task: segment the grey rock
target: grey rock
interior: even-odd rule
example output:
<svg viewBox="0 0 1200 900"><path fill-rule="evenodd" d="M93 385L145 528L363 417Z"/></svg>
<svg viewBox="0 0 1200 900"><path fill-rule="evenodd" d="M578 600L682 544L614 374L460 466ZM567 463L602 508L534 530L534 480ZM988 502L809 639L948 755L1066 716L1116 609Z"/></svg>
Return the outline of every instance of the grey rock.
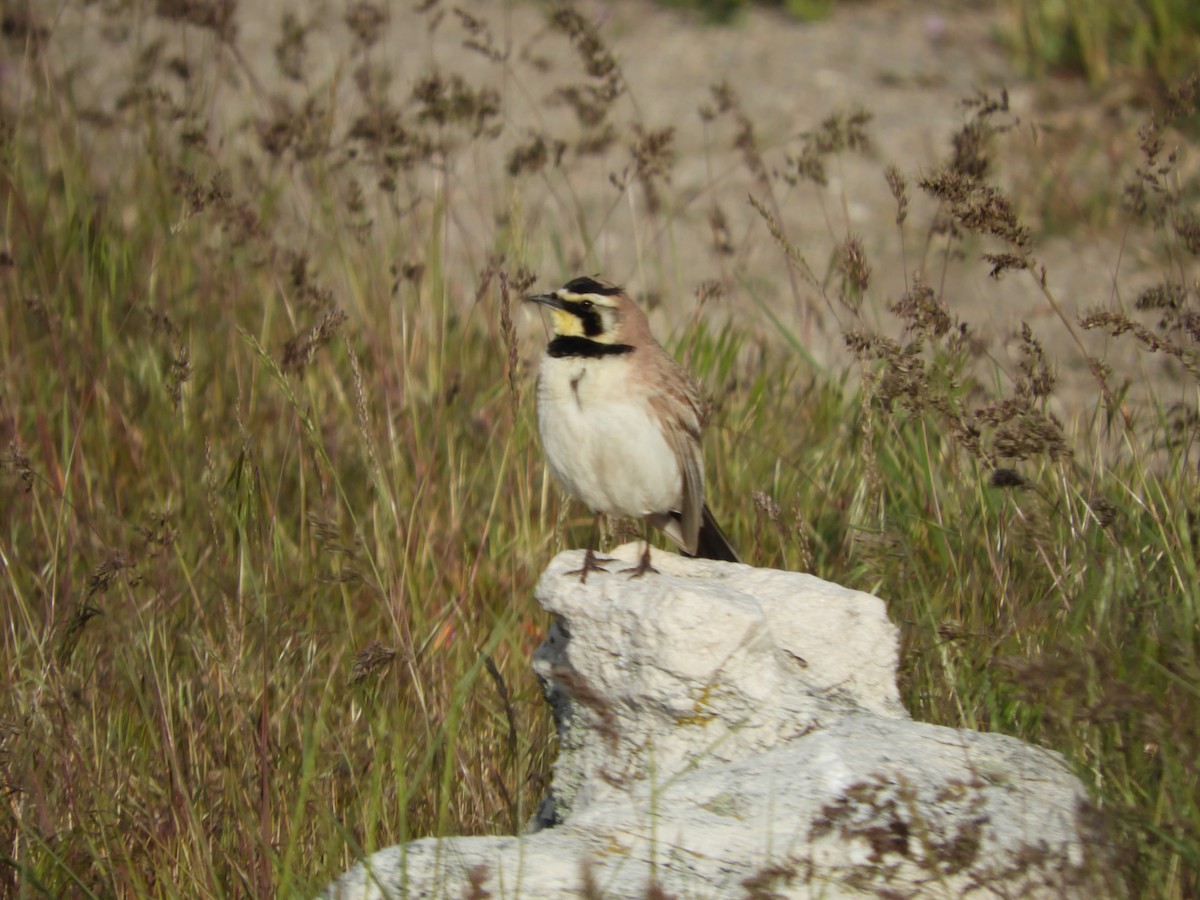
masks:
<svg viewBox="0 0 1200 900"><path fill-rule="evenodd" d="M534 660L559 724L561 746L550 797L525 836L424 839L374 853L326 890L329 898L462 897L473 881L497 897L647 897L655 885L677 897L1096 897L1117 893L1106 880L1109 850L1084 788L1057 754L1008 737L913 722L900 704L896 687L897 635L881 599L809 576L654 553L659 574L633 580L616 572L592 575L585 585L565 573L581 564L581 553L565 552L554 560L539 583L537 599L558 618ZM639 547L628 544L611 555L633 564Z"/></svg>

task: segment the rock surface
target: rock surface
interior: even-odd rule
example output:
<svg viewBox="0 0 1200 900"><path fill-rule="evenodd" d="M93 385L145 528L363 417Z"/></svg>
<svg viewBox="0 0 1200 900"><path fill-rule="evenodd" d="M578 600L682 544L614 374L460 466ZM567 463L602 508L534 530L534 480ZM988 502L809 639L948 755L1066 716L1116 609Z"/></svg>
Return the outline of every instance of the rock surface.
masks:
<svg viewBox="0 0 1200 900"><path fill-rule="evenodd" d="M425 839L377 852L326 889L329 898L462 897L475 886L504 898L578 896L641 898L660 890L677 897L1004 896L1104 896L1104 847L1083 787L1056 754L1007 737L912 722L900 704L895 682L898 637L881 600L810 576L654 553L658 574L634 581L616 571L636 560L638 546L626 545L613 553L619 561L584 584L566 573L580 564L581 552L560 553L539 582L538 598L558 619L534 661L558 720L563 749L538 824L552 826L524 836Z"/></svg>

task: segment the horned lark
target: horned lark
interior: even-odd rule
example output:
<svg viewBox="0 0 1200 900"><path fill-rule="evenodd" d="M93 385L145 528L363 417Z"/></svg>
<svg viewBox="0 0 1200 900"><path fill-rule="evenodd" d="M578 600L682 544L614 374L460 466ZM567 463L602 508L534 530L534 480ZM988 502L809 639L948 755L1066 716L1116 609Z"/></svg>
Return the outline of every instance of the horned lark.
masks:
<svg viewBox="0 0 1200 900"><path fill-rule="evenodd" d="M596 514L583 568L574 572L585 582L589 571L606 571L593 551L600 514L644 518L647 524L646 545L638 566L629 570L635 578L651 571L649 527L657 527L688 555L737 562L738 558L705 503L703 459L699 440L705 416L698 391L691 379L652 336L645 313L618 286L581 276L552 292L524 298L550 309L554 333L540 364L537 392L539 431L549 467L559 483Z"/></svg>

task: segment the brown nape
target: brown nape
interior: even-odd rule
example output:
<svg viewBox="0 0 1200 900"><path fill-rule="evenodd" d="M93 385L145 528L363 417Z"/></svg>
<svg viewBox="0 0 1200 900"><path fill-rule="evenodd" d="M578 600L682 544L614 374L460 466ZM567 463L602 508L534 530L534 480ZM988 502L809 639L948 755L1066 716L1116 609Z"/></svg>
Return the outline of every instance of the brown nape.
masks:
<svg viewBox="0 0 1200 900"><path fill-rule="evenodd" d="M624 294L620 294L615 297L620 316L616 335L621 341L638 346L657 343L651 331L648 318L645 313L634 301Z"/></svg>

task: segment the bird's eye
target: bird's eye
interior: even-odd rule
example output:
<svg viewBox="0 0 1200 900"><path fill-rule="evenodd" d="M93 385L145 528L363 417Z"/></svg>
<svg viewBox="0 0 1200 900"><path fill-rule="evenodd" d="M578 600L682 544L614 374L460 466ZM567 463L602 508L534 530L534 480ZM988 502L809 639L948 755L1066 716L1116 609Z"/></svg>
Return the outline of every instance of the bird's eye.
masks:
<svg viewBox="0 0 1200 900"><path fill-rule="evenodd" d="M584 312L589 311L593 309L594 305L593 301L585 299L579 303L580 307Z"/></svg>

